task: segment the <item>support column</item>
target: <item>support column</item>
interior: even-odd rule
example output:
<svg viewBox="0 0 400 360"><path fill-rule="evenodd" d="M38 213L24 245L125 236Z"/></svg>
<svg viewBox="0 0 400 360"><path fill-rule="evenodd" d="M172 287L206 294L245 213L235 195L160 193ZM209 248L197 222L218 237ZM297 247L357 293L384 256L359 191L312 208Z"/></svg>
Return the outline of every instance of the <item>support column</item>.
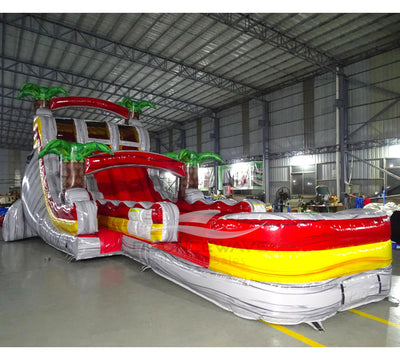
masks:
<svg viewBox="0 0 400 360"><path fill-rule="evenodd" d="M313 149L315 146L314 115L314 78L310 78L303 82L303 102L304 124L304 144L306 149Z"/></svg>
<svg viewBox="0 0 400 360"><path fill-rule="evenodd" d="M269 103L266 101L262 101L262 112L263 134L263 185L265 192L265 203L270 203L270 186L269 177L270 179L269 172L269 140L270 126L269 107Z"/></svg>
<svg viewBox="0 0 400 360"><path fill-rule="evenodd" d="M213 118L214 124L214 153L219 155L220 149L220 124L219 117L218 119L215 113ZM214 169L214 180L215 190L217 194L220 189L218 188L219 184L218 170L218 167L219 163L215 162Z"/></svg>
<svg viewBox="0 0 400 360"><path fill-rule="evenodd" d="M347 80L346 80L342 69L337 68L336 81L336 100L335 104L336 108L336 144L337 148L336 155L336 188L337 196L340 201L344 201L345 185L345 178L346 180L348 175L347 144L346 135L348 132L348 124L347 113L348 101Z"/></svg>
<svg viewBox="0 0 400 360"><path fill-rule="evenodd" d="M0 54L5 54L5 26L4 21L1 25L1 50ZM4 58L5 57L1 56L1 85L0 85L4 90L5 80L5 72L4 70L5 66L4 62ZM1 126L0 129L0 138L2 139L6 139L4 132L5 127ZM1 106L3 112L5 108L4 105L4 96L1 96Z"/></svg>
<svg viewBox="0 0 400 360"><path fill-rule="evenodd" d="M186 147L186 133L185 129L180 129L180 139L179 143L180 149L185 149Z"/></svg>
<svg viewBox="0 0 400 360"><path fill-rule="evenodd" d="M250 139L249 132L250 134L249 127L249 104L250 103L246 102L242 104L242 133L243 153L243 157L247 159L250 155Z"/></svg>
<svg viewBox="0 0 400 360"><path fill-rule="evenodd" d="M196 126L197 144L197 152L200 153L202 149L202 126L201 119L197 119Z"/></svg>
<svg viewBox="0 0 400 360"><path fill-rule="evenodd" d="M170 152L174 151L173 136L173 128L170 128L168 131L169 138L168 147L168 151Z"/></svg>
<svg viewBox="0 0 400 360"><path fill-rule="evenodd" d="M156 147L155 152L159 154L161 154L161 141L158 133L157 136L155 138L155 145Z"/></svg>

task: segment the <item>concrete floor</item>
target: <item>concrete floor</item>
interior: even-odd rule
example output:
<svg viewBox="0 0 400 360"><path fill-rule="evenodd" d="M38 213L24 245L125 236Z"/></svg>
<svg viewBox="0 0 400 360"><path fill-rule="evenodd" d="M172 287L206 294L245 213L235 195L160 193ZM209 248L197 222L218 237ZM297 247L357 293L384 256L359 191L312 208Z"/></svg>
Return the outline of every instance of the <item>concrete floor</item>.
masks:
<svg viewBox="0 0 400 360"><path fill-rule="evenodd" d="M150 270L142 271L141 265L124 256L117 256L80 261L72 261L64 254L47 245L39 238L7 243L0 239L0 347L80 347L84 346L101 347L299 347L311 347L320 345L328 347L400 347L400 307L386 300L357 308L363 313L342 312L323 322L325 332L318 332L306 324L274 327L260 321L245 320L219 308L213 304L157 275ZM393 252L393 285L391 295L400 300L400 249ZM371 314L376 318L367 318Z"/></svg>

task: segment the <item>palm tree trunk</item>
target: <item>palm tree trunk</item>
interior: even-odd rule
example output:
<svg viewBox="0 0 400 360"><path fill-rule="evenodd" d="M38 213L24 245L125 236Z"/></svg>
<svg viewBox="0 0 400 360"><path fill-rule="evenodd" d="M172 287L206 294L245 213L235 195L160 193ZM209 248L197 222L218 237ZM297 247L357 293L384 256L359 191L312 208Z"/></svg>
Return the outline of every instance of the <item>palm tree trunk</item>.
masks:
<svg viewBox="0 0 400 360"><path fill-rule="evenodd" d="M43 100L39 99L34 101L34 107L35 113L37 109L41 108L45 108L50 109L50 101L47 100Z"/></svg>
<svg viewBox="0 0 400 360"><path fill-rule="evenodd" d="M180 200L185 200L186 189L198 189L198 166L192 166L186 165L186 169L185 176L181 178L178 196L179 201Z"/></svg>
<svg viewBox="0 0 400 360"><path fill-rule="evenodd" d="M140 113L138 112L131 112L130 110L128 119L125 119L125 124L128 125L129 125L129 121L132 120L139 120L139 117Z"/></svg>
<svg viewBox="0 0 400 360"><path fill-rule="evenodd" d="M61 161L61 173L62 185L61 183L62 191L62 195L64 196L66 190L73 188L85 188L85 162L65 162Z"/></svg>

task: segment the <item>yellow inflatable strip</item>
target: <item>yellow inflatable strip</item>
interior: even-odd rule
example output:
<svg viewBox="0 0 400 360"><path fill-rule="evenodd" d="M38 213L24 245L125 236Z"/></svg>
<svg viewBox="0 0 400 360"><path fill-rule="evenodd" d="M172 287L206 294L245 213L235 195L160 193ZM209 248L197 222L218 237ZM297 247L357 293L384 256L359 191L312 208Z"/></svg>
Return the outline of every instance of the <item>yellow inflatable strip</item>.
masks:
<svg viewBox="0 0 400 360"><path fill-rule="evenodd" d="M266 321L260 320L264 323L288 335L310 346L315 347L325 347L325 346L308 338L289 329L281 325L274 324L265 322Z"/></svg>
<svg viewBox="0 0 400 360"><path fill-rule="evenodd" d="M144 240L155 242L161 241L162 237L162 230L163 224L153 224L151 228L150 233L151 239L145 239L136 235L128 233L128 224L129 220L127 219L109 216L99 215L98 217L99 225L106 228L131 236Z"/></svg>
<svg viewBox="0 0 400 360"><path fill-rule="evenodd" d="M129 220L122 218L108 216L100 215L98 216L98 220L99 226L100 226L119 232L124 233L129 235L127 228Z"/></svg>
<svg viewBox="0 0 400 360"><path fill-rule="evenodd" d="M76 220L68 220L59 218L55 216L50 207L44 185L44 180L42 176L41 177L42 185L42 189L44 196L45 204L49 217L53 224L58 230L63 231L70 234L75 235L78 233L78 221Z"/></svg>
<svg viewBox="0 0 400 360"><path fill-rule="evenodd" d="M363 245L333 249L309 251L276 251L233 248L219 245L209 244L210 259L209 264L209 269L218 272L237 277L256 281L286 283L302 283L320 281L384 267L390 265L392 258L391 240Z"/></svg>
<svg viewBox="0 0 400 360"><path fill-rule="evenodd" d="M349 311L359 315L385 324L388 325L396 327L400 329L400 324L395 323L369 314L355 309L351 309L347 311Z"/></svg>
<svg viewBox="0 0 400 360"><path fill-rule="evenodd" d="M160 241L162 240L162 236L163 224L153 224L151 228L150 235L151 233L151 241L153 242Z"/></svg>
<svg viewBox="0 0 400 360"><path fill-rule="evenodd" d="M68 220L57 218L52 212L48 205L46 199L46 207L51 220L54 225L55 226L56 226L58 230L63 231L72 235L76 235L78 232L78 221Z"/></svg>

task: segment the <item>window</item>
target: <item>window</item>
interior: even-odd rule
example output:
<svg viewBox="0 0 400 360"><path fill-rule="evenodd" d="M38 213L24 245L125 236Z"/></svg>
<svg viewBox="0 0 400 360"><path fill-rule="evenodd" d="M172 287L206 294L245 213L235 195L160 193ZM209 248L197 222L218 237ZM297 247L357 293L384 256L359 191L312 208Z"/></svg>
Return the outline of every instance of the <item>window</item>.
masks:
<svg viewBox="0 0 400 360"><path fill-rule="evenodd" d="M139 144L139 135L137 130L135 126L118 125L119 135L120 133L120 139L121 143L125 144L126 143L135 143ZM139 147L137 146L120 145L120 150L139 150Z"/></svg>
<svg viewBox="0 0 400 360"><path fill-rule="evenodd" d="M60 139L69 142L75 142L77 141L75 124L73 119L58 119L60 118L56 119L57 135L57 139Z"/></svg>
<svg viewBox="0 0 400 360"><path fill-rule="evenodd" d="M315 169L315 165L309 165L305 166L291 166L291 195L315 195L316 177Z"/></svg>
<svg viewBox="0 0 400 360"><path fill-rule="evenodd" d="M386 187L387 195L396 195L400 194L400 180L397 179L387 174L386 175ZM400 159L398 158L394 158L390 159L386 159L386 170L400 177Z"/></svg>
<svg viewBox="0 0 400 360"><path fill-rule="evenodd" d="M106 123L104 122L92 122L88 121L86 122L87 126L88 136L89 139L108 140L110 139L110 135L108 127Z"/></svg>

